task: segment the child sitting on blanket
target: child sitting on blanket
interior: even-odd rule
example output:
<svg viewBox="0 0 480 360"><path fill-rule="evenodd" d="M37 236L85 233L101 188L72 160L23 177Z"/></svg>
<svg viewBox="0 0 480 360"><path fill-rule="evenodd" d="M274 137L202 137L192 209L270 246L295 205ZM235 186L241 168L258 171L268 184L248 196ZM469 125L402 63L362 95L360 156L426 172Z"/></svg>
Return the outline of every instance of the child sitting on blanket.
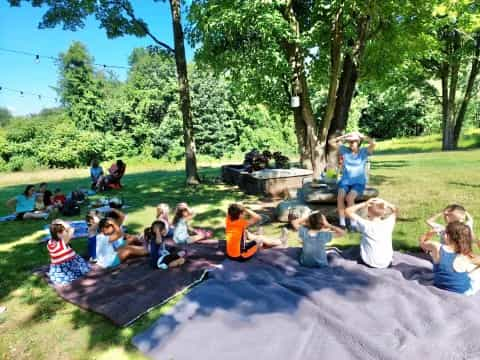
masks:
<svg viewBox="0 0 480 360"><path fill-rule="evenodd" d="M369 267L378 268L386 268L390 266L393 258L392 235L396 220L398 210L395 206L384 200L379 198L373 198L365 202L346 208L346 216L355 221L357 230L361 233L360 255L361 255L360 261ZM367 208L368 219L365 219L358 215L356 211Z"/></svg>
<svg viewBox="0 0 480 360"><path fill-rule="evenodd" d="M324 215L319 212L315 212L307 216L293 220L291 223L294 229L298 230L299 236L303 243L303 249L299 261L303 266L312 267L320 267L328 265L325 247L326 244L331 241L333 237L341 237L345 235L345 231L339 227L334 226L329 223Z"/></svg>
<svg viewBox="0 0 480 360"><path fill-rule="evenodd" d="M122 262L129 258L148 255L148 252L144 246L133 244L137 241L136 237L126 237L117 221L109 217L100 220L99 225L99 232L96 238L96 256L98 265L104 268L109 268L118 266ZM117 245L114 247L114 243Z"/></svg>
<svg viewBox="0 0 480 360"><path fill-rule="evenodd" d="M90 262L96 262L96 237L98 233L99 225L101 216L99 212L93 210L88 212L86 216L86 221L88 228L88 243L87 245L88 249L88 253Z"/></svg>
<svg viewBox="0 0 480 360"><path fill-rule="evenodd" d="M178 251L172 247L167 248L164 241L168 233L169 227L167 222L163 220L154 221L151 226L145 229L144 234L144 238L150 252L151 262L152 267L159 268L164 270L185 264L184 251Z"/></svg>
<svg viewBox="0 0 480 360"><path fill-rule="evenodd" d="M188 207L187 203L179 203L176 208L174 217L173 222L174 229L173 236L173 240L178 244L187 244L192 243L210 238L212 236L212 232L207 230L199 229L192 229L188 227L188 222L193 218L194 214L192 209Z"/></svg>
<svg viewBox="0 0 480 360"><path fill-rule="evenodd" d="M62 189L56 188L58 189L55 189L53 198L52 199L52 204L55 208L62 209L67 199L65 195L61 190Z"/></svg>
<svg viewBox="0 0 480 360"><path fill-rule="evenodd" d="M170 207L165 203L161 203L157 205L156 210L156 220L161 220L165 221L168 226L168 232L166 236L170 238L173 237L174 232L174 228L172 227L170 223L169 218Z"/></svg>
<svg viewBox="0 0 480 360"><path fill-rule="evenodd" d="M434 285L439 288L468 295L474 294L480 288L478 264L480 264L480 260L474 257L472 251L472 234L470 228L466 225L458 221L452 221L446 226L443 239L445 243L441 244L430 240L436 232L434 228L420 237L420 247L425 251L430 253L432 257L434 265Z"/></svg>
<svg viewBox="0 0 480 360"><path fill-rule="evenodd" d="M52 221L50 228L51 238L46 245L50 256L51 262L48 274L49 278L54 284L61 285L66 285L90 272L90 266L83 258L76 254L74 250L70 247L69 242L73 236L74 230L69 224L59 219Z"/></svg>
<svg viewBox="0 0 480 360"><path fill-rule="evenodd" d="M288 237L287 230L283 227L281 237L277 239L270 239L260 234L252 234L247 228L258 223L262 219L260 215L251 210L246 208L240 204L233 204L229 205L226 221L226 253L228 258L239 261L244 261L249 259L264 245L271 247L288 247Z"/></svg>
<svg viewBox="0 0 480 360"><path fill-rule="evenodd" d="M443 211L433 216L426 221L427 225L431 227L440 238L440 242L443 244L445 241L445 225L437 223L438 218L443 216L445 224L448 224L452 222L457 221L461 222L467 225L470 229L472 233L472 238L475 238L473 230L473 218L466 210L463 206L456 204L451 204L446 207Z"/></svg>

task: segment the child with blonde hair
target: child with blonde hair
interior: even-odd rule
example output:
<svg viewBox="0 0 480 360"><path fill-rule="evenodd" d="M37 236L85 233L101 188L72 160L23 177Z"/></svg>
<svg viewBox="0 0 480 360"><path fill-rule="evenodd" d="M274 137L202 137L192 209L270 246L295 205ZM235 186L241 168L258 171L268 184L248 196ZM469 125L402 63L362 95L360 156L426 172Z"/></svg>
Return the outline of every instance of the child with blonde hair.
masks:
<svg viewBox="0 0 480 360"><path fill-rule="evenodd" d="M210 238L212 236L212 232L207 230L199 229L190 229L188 222L193 218L194 214L193 210L189 207L187 203L183 202L177 205L173 222L174 229L173 234L173 240L178 244L187 244L192 243Z"/></svg>
<svg viewBox="0 0 480 360"><path fill-rule="evenodd" d="M398 210L395 206L384 200L379 198L373 198L365 202L354 205L345 210L346 216L355 222L356 228L361 234L360 252L361 258L361 262L370 267L375 268L386 268L391 265L393 258L392 236L397 216ZM362 209L367 209L367 219L361 217L357 212Z"/></svg>
<svg viewBox="0 0 480 360"><path fill-rule="evenodd" d="M463 206L456 204L450 204L441 212L434 215L426 221L427 224L440 238L441 243L444 243L446 225L452 222L458 221L467 225L470 229L472 233L472 238L476 238L473 231L473 218L466 210ZM445 225L438 223L438 219L443 216L444 221Z"/></svg>

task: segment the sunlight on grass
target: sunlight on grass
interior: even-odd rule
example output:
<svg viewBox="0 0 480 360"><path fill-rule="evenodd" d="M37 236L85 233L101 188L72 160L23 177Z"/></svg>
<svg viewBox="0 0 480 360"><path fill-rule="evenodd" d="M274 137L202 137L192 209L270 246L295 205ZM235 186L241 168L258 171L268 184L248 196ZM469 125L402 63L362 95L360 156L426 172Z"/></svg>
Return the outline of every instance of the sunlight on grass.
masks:
<svg viewBox="0 0 480 360"><path fill-rule="evenodd" d="M0 305L7 305L7 312L0 315L0 359L144 359L130 344L132 337L147 328L160 316L178 301L179 296L160 308L154 310L127 329L119 329L100 316L82 310L60 299L52 289L32 274L32 270L48 262L48 256L44 245L38 244L45 221L0 223ZM440 149L440 137L436 135L427 137L379 142L379 151L372 159L371 184L379 189L380 195L399 206L400 214L393 237L395 250L418 250L417 241L420 234L426 230L425 219L451 203L461 203L475 216L480 217L480 175L479 168L480 150L467 150L444 153L430 151ZM173 208L179 201L186 201L194 208L196 215L192 225L212 228L217 237L222 237L226 209L231 202L236 201L252 204L258 203L258 198L244 195L235 188L208 181L204 184L192 189L184 186L183 164L169 164L159 160L129 161L122 191L108 194L121 196L129 206L127 224L130 232L141 232L154 218L156 204L166 202ZM25 184L46 181L67 191L88 184L88 169L42 170L25 173L3 174L0 180L0 216L11 211L5 207L5 201L10 197L21 192ZM231 160L216 162L210 159L201 170L202 178L213 179L220 175L219 163L239 162ZM479 145L480 131L476 130L466 134L460 145L468 148ZM333 244L341 246L358 244L359 234L349 234L343 239L335 240ZM275 223L265 227L266 235L279 236L282 224ZM73 241L74 248L81 253L86 249L86 239ZM290 230L289 245L294 246L299 244L297 235ZM480 230L476 218L475 228L477 234Z"/></svg>

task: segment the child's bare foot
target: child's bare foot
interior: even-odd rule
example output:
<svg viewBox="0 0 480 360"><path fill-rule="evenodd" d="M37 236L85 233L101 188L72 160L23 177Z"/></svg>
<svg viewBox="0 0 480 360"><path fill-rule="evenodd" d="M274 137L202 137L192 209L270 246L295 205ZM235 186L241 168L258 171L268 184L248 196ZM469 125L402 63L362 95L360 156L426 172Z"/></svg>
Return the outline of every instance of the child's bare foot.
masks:
<svg viewBox="0 0 480 360"><path fill-rule="evenodd" d="M259 226L257 231L256 234L259 235L264 235L264 230L263 226Z"/></svg>
<svg viewBox="0 0 480 360"><path fill-rule="evenodd" d="M169 268L177 267L183 265L185 262L185 258L182 257L178 259L173 261L170 263L168 265Z"/></svg>
<svg viewBox="0 0 480 360"><path fill-rule="evenodd" d="M281 245L283 248L287 248L288 246L288 231L286 227L282 228L282 233L280 238L282 245Z"/></svg>

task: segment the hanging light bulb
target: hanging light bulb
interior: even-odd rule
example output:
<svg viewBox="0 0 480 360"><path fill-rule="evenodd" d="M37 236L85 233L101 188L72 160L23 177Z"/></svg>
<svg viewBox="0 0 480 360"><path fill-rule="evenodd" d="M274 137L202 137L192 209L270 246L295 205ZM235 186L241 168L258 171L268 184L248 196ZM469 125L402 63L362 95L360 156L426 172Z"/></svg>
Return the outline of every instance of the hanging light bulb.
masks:
<svg viewBox="0 0 480 360"><path fill-rule="evenodd" d="M1 85L0 87L0 91L3 89Z"/></svg>
<svg viewBox="0 0 480 360"><path fill-rule="evenodd" d="M24 96L24 92L22 91L20 91L20 96L23 97Z"/></svg>
<svg viewBox="0 0 480 360"><path fill-rule="evenodd" d="M37 53L35 56L35 63L38 64L40 63L40 57Z"/></svg>

